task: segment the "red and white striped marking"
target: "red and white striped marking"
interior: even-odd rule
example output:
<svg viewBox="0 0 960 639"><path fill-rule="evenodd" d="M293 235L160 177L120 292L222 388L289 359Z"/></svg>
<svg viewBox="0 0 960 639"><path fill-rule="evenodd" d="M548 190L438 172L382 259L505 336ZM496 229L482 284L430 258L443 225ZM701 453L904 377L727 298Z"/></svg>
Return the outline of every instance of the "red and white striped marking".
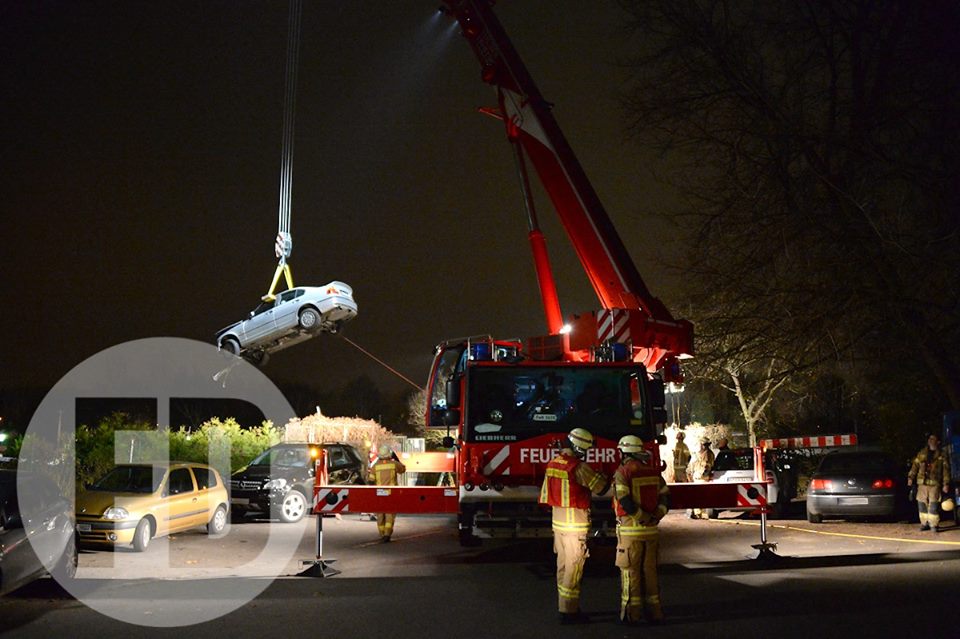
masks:
<svg viewBox="0 0 960 639"><path fill-rule="evenodd" d="M318 513L333 513L350 512L348 496L349 494L349 489L333 488L323 488L315 490L313 502L313 512ZM332 505L326 502L326 497L331 494L338 496L338 501Z"/></svg>
<svg viewBox="0 0 960 639"><path fill-rule="evenodd" d="M763 483L757 483L753 484L738 484L737 502L738 506L756 506L761 507L767 505L767 485ZM755 493L755 497L750 496Z"/></svg>
<svg viewBox="0 0 960 639"><path fill-rule="evenodd" d="M603 309L598 311L597 316L598 338L600 342L611 340L614 342L626 342L629 337L629 323L630 315L627 309Z"/></svg>
<svg viewBox="0 0 960 639"><path fill-rule="evenodd" d="M499 476L506 476L510 474L510 469L509 462L511 447L505 444L483 468L483 474L488 477Z"/></svg>
<svg viewBox="0 0 960 639"><path fill-rule="evenodd" d="M767 439L760 442L761 446L765 449L778 448L819 448L854 445L857 445L857 434L848 434L846 435L839 435L785 438L777 439Z"/></svg>

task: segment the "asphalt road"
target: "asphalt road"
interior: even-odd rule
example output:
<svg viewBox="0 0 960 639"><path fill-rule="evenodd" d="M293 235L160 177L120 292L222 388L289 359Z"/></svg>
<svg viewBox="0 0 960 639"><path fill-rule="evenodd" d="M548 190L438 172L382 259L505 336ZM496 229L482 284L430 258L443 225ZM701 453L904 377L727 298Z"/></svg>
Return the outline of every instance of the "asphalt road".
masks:
<svg viewBox="0 0 960 639"><path fill-rule="evenodd" d="M770 521L768 539L778 544L778 558L770 561L753 560L760 535L759 522L727 515L719 521L693 521L673 512L662 523L661 586L668 623L657 627L624 628L615 624L620 585L610 545L594 544L584 580L582 605L593 617L589 626L561 627L557 623L553 557L549 540L487 540L479 549L460 549L449 518L401 516L392 544L378 544L375 524L353 515L324 520L324 555L343 573L328 579L287 576L275 579L257 577L248 560L261 554L271 531L299 542L299 549L278 569L280 557L265 557L259 565L290 576L302 570L299 561L314 555L314 519L287 526L257 521L234 526L225 537L210 540L201 532L180 534L140 555L123 551L82 553L79 580L95 586L94 593L140 624L159 623L175 610L202 612L218 605L229 583L255 584L265 589L246 604L218 618L187 628L161 628L126 623L99 613L72 598L50 579L41 580L0 600L0 626L8 637L163 637L167 636L294 637L313 635L342 639L386 635L393 639L433 637L625 637L638 635L672 637L905 637L929 629L932 637L960 636L955 610L960 571L960 529L950 528L939 534L921 533L914 524ZM171 584L178 596L170 601Z"/></svg>

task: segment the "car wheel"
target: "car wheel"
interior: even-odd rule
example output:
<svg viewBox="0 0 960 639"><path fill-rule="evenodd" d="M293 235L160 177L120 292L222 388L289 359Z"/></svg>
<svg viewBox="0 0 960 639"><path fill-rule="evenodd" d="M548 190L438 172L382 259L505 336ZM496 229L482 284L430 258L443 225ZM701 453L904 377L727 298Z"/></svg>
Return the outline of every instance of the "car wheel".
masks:
<svg viewBox="0 0 960 639"><path fill-rule="evenodd" d="M808 512L807 517L808 522L818 524L822 523L822 515L814 513Z"/></svg>
<svg viewBox="0 0 960 639"><path fill-rule="evenodd" d="M294 523L300 521L306 513L307 507L306 500L303 494L296 490L292 490L287 493L278 509L278 516L281 521L285 523Z"/></svg>
<svg viewBox="0 0 960 639"><path fill-rule="evenodd" d="M52 571L52 576L59 581L63 579L73 579L76 575L78 560L77 540L75 534L71 534L64 549L63 553L58 559Z"/></svg>
<svg viewBox="0 0 960 639"><path fill-rule="evenodd" d="M239 355L240 351L240 345L236 338L228 337L221 340L220 349L229 353L233 355Z"/></svg>
<svg viewBox="0 0 960 639"><path fill-rule="evenodd" d="M227 522L227 516L226 507L222 506L218 506L213 516L207 525L207 530L208 534L221 534L225 527Z"/></svg>
<svg viewBox="0 0 960 639"><path fill-rule="evenodd" d="M148 547L152 538L152 531L150 523L147 519L141 519L136 528L133 540L133 547L136 552L144 552Z"/></svg>
<svg viewBox="0 0 960 639"><path fill-rule="evenodd" d="M302 310L299 315L299 325L301 329L308 331L315 331L320 325L321 321L321 317L318 311L315 309L307 307Z"/></svg>

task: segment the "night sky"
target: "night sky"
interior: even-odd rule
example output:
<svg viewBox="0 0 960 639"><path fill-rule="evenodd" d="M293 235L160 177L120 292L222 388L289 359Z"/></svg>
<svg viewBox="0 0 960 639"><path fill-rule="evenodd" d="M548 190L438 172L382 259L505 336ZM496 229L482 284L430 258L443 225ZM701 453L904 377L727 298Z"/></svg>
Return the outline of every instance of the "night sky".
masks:
<svg viewBox="0 0 960 639"><path fill-rule="evenodd" d="M38 2L6 3L0 14L2 145L3 336L0 387L50 385L85 358L123 341L154 336L178 336L210 341L216 330L241 318L258 303L274 272L288 11L286 2ZM501 124L476 113L476 107L495 105L495 92L480 81L478 62L449 19L434 15L438 1L327 1L304 5L296 119L292 217L294 278L297 285L321 285L336 278L353 286L360 311L344 333L423 385L435 344L443 339L482 333L515 338L545 332L518 183ZM657 161L627 140L617 96L627 75L616 63L626 47L614 1L503 0L495 10L548 101L653 293L671 304L668 281L654 254L672 235L648 215L660 209L666 196L650 177ZM323 335L275 355L265 371L275 381L299 381L329 390L364 372L390 393L406 386L338 338ZM595 297L544 196L540 198L540 216L553 258L564 314L598 307Z"/></svg>

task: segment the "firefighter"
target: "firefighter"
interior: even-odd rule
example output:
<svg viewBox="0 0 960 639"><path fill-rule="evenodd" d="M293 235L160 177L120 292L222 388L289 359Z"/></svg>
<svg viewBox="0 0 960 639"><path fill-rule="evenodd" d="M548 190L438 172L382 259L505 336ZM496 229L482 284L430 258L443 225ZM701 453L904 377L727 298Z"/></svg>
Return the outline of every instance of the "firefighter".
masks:
<svg viewBox="0 0 960 639"><path fill-rule="evenodd" d="M559 453L549 462L538 502L552 506L552 525L554 536L554 551L557 556L557 578L558 602L561 624L585 623L590 619L579 609L580 584L587 555L587 537L590 527L591 493L599 495L605 492L609 486L608 480L584 462L588 449L593 446L594 438L590 432L581 428L575 428L569 434Z"/></svg>
<svg viewBox="0 0 960 639"><path fill-rule="evenodd" d="M630 435L621 438L617 446L623 456L613 479L614 493L613 506L617 519L617 544L615 565L621 570L621 598L620 621L630 626L645 617L650 623L660 623L665 619L661 607L657 572L659 548L658 524L669 510L669 490L650 452L645 450L639 437Z"/></svg>
<svg viewBox="0 0 960 639"><path fill-rule="evenodd" d="M916 497L921 525L920 531L932 530L939 533L940 508L941 494L949 494L950 486L950 472L945 453L939 448L939 439L936 434L932 434L928 437L927 446L918 453L912 463L907 482L908 486L912 486L915 480L917 484Z"/></svg>
<svg viewBox="0 0 960 639"><path fill-rule="evenodd" d="M693 456L688 468L688 475L693 482L702 483L710 481L715 458L713 451L710 448L710 442L706 439L702 439L698 450ZM698 508L687 509L687 515L693 519L705 518L705 512Z"/></svg>
<svg viewBox="0 0 960 639"><path fill-rule="evenodd" d="M683 431L679 431L676 436L677 442L673 451L673 459L674 481L680 483L690 481L687 474L687 468L691 459L691 454L689 448L684 442L685 435Z"/></svg>
<svg viewBox="0 0 960 639"><path fill-rule="evenodd" d="M381 445L379 449L379 459L370 470L370 480L378 486L398 486L398 476L406 472L406 468L389 446ZM377 513L376 517L378 530L383 543L390 543L396 517L396 513Z"/></svg>

